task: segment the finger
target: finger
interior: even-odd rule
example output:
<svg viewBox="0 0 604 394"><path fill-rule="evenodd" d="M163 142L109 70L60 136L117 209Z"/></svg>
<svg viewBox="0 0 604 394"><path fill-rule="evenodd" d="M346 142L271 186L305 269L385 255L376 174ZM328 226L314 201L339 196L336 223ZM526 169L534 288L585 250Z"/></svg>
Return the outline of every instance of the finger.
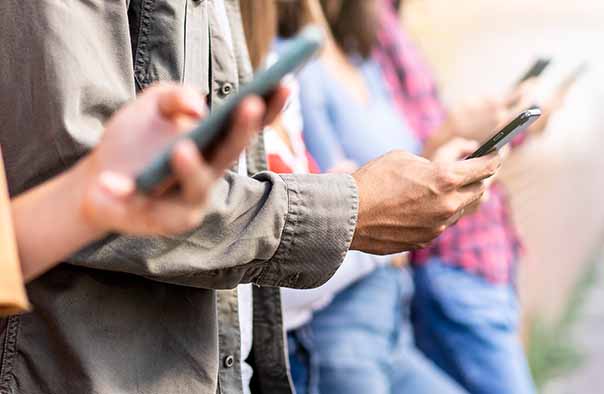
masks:
<svg viewBox="0 0 604 394"><path fill-rule="evenodd" d="M158 89L158 106L161 116L167 119L173 119L176 117L185 115L196 118L201 117L206 111L206 104L204 98L195 90L191 88L174 86L160 86Z"/></svg>
<svg viewBox="0 0 604 394"><path fill-rule="evenodd" d="M183 140L174 147L172 158L172 166L178 183L181 187L181 195L185 202L192 205L199 205L205 202L208 192L211 187L214 180L213 171L210 171L204 162L197 148L193 142L189 140Z"/></svg>
<svg viewBox="0 0 604 394"><path fill-rule="evenodd" d="M460 180L459 185L462 186L470 185L491 177L496 174L502 163L502 159L496 151L492 153L482 157L466 160L459 161L449 164L450 171Z"/></svg>
<svg viewBox="0 0 604 394"><path fill-rule="evenodd" d="M115 231L135 235L163 235L183 233L199 224L203 216L203 209L199 206L193 206L184 202L179 195L162 198L152 198L136 193L133 180L118 174L106 173L100 177L87 196L86 214L109 231Z"/></svg>
<svg viewBox="0 0 604 394"><path fill-rule="evenodd" d="M219 145L209 161L214 171L221 173L230 167L247 145L252 137L261 130L262 118L265 112L265 106L263 101L257 97L251 97L244 100L237 110L230 130L228 135L223 142Z"/></svg>
<svg viewBox="0 0 604 394"><path fill-rule="evenodd" d="M458 192L458 197L460 200L460 210L464 213L472 213L472 207L476 204L480 204L481 200L487 191L488 189L488 184L485 182L478 182L473 184L466 186Z"/></svg>
<svg viewBox="0 0 604 394"><path fill-rule="evenodd" d="M194 206L183 202L180 196L171 196L147 201L145 212L140 212L140 217L144 219L144 231L148 232L151 228L153 233L161 235L181 234L198 226L201 222L203 218L204 210L202 205Z"/></svg>
<svg viewBox="0 0 604 394"><path fill-rule="evenodd" d="M464 216L465 216L471 215L477 212L480 208L486 201L484 201L484 194L482 198L478 201L470 205L466 208ZM486 196L489 193L485 193Z"/></svg>
<svg viewBox="0 0 604 394"><path fill-rule="evenodd" d="M438 150L434 161L441 162L450 162L454 161L459 160L467 156L476 150L479 146L478 142L462 138L456 138L445 145Z"/></svg>
<svg viewBox="0 0 604 394"><path fill-rule="evenodd" d="M264 121L264 125L271 124L276 118L283 110L287 102L290 95L290 91L289 88L282 84L274 91L270 97L267 102L267 107L265 116Z"/></svg>

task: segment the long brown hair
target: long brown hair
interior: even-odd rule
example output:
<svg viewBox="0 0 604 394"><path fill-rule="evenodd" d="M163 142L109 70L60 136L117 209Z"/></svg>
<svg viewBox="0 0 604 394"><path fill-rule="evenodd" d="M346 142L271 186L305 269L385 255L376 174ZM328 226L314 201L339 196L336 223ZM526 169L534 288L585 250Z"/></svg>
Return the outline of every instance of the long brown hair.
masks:
<svg viewBox="0 0 604 394"><path fill-rule="evenodd" d="M275 0L240 0L240 4L241 12L246 39L252 65L256 69L261 67L267 55L269 54L271 46L277 32L277 20Z"/></svg>
<svg viewBox="0 0 604 394"><path fill-rule="evenodd" d="M293 36L312 19L308 1L306 0L276 0L278 19L278 35L284 38L288 38Z"/></svg>
<svg viewBox="0 0 604 394"><path fill-rule="evenodd" d="M358 54L365 58L370 56L377 42L378 24L377 6L375 0L320 0L326 18L332 32L334 39L343 51L349 54Z"/></svg>
<svg viewBox="0 0 604 394"><path fill-rule="evenodd" d="M327 24L335 43L342 50L348 54L354 53L366 58L370 56L377 40L378 22L376 0L317 0L316 5L313 0L277 0L279 35L286 38L294 35L308 22ZM322 14L318 20L314 7L322 8L318 12Z"/></svg>

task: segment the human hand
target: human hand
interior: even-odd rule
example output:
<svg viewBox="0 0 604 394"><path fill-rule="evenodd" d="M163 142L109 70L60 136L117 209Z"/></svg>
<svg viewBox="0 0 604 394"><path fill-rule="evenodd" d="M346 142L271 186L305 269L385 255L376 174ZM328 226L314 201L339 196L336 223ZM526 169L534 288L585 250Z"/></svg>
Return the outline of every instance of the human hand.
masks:
<svg viewBox="0 0 604 394"><path fill-rule="evenodd" d="M477 141L482 141L487 139L508 116L508 110L504 101L491 98L475 98L477 99L468 100L452 108L443 126L447 130L449 135Z"/></svg>
<svg viewBox="0 0 604 394"><path fill-rule="evenodd" d="M474 140L470 140L459 137L455 137L443 145L439 147L429 159L435 162L446 163L461 160L473 153L480 146L478 142Z"/></svg>
<svg viewBox="0 0 604 394"><path fill-rule="evenodd" d="M464 214L467 209L472 209L480 200L486 189L485 180L495 175L501 164L501 159L496 153L479 158L448 163L435 163L408 153L397 151L388 154L369 163L353 174L358 187L360 200L359 205L357 226L352 242L351 249L379 255L392 254L424 247L451 225L457 222Z"/></svg>
<svg viewBox="0 0 604 394"><path fill-rule="evenodd" d="M491 137L496 130L515 117L521 112L535 104L535 93L536 81L532 79L524 82L518 86L508 94L500 99L487 97L474 99L461 104L451 110L448 118L443 126L451 135L481 142L486 140Z"/></svg>
<svg viewBox="0 0 604 394"><path fill-rule="evenodd" d="M269 122L278 114L288 93L280 89L273 95L268 108L259 97L248 98L240 106L234 117L230 133L209 158L204 158L192 142L185 140L176 143L172 152L172 162L174 177L180 188L158 195L149 196L136 193L135 177L155 156L161 152L181 134L190 130L196 122L205 116L205 99L193 90L172 85L158 85L147 90L138 99L124 107L109 121L99 144L78 166L82 186L80 210L83 218L91 228L100 233L118 232L136 235L161 235L182 233L198 226L203 217L204 207L213 184L234 162L253 136L261 129L264 121Z"/></svg>
<svg viewBox="0 0 604 394"><path fill-rule="evenodd" d="M548 126L551 119L552 115L559 111L564 105L567 97L572 88L583 73L587 68L587 64L582 64L577 68L571 74L560 83L552 95L548 99L541 103L539 105L542 111L542 116L526 131L531 135L537 136L542 134Z"/></svg>
<svg viewBox="0 0 604 394"><path fill-rule="evenodd" d="M455 138L438 148L437 150L432 158L433 161L443 163L449 163L462 160L478 149L480 144L476 141L459 138ZM496 175L484 180L485 191L480 200L476 203L464 210L464 215L468 215L476 212L482 204L486 203L490 199L490 194L489 190L491 185L496 181L497 175ZM502 161L509 155L509 146L505 146L499 150L499 155Z"/></svg>

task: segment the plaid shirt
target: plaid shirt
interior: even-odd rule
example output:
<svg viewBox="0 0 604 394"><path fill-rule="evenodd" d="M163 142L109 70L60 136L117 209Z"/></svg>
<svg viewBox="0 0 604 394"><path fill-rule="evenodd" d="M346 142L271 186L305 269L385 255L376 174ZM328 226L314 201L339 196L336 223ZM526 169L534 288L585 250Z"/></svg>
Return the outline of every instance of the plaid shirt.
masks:
<svg viewBox="0 0 604 394"><path fill-rule="evenodd" d="M505 283L511 280L512 269L521 252L521 243L511 220L505 191L501 185L495 185L491 188L489 201L482 205L477 213L462 218L457 224L446 231L429 247L413 253L413 263L418 264L424 263L432 257L437 257L448 263L480 275L495 283ZM431 72L403 30L393 0L384 0L384 6L379 37L379 43L374 55L381 66L395 102L407 118L413 130L422 141L426 140L446 118L446 111L439 99L437 89Z"/></svg>

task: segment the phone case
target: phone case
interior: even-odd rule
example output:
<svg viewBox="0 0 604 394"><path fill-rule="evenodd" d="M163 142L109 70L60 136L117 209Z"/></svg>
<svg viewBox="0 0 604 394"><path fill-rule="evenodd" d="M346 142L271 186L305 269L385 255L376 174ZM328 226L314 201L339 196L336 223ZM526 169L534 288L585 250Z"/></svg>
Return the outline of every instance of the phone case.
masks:
<svg viewBox="0 0 604 394"><path fill-rule="evenodd" d="M229 122L232 114L245 98L252 95L256 95L267 98L285 76L294 72L305 64L321 48L323 41L323 35L320 28L312 26L305 29L289 43L279 61L257 75L249 84L242 86L238 93L227 99L223 105L217 108L193 130L182 138L187 138L192 140L207 158L215 146L228 131ZM163 183L172 173L170 161L173 144L136 178L136 184L139 191L146 193L150 193Z"/></svg>

